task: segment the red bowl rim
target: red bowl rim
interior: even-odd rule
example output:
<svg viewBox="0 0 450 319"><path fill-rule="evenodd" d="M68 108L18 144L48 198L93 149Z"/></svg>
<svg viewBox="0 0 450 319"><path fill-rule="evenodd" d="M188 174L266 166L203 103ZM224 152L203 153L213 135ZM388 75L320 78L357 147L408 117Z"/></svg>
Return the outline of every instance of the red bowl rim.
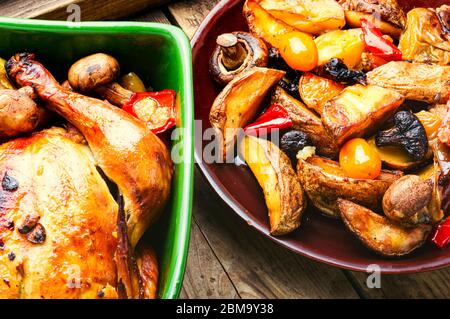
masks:
<svg viewBox="0 0 450 319"><path fill-rule="evenodd" d="M202 161L201 148L200 143L195 142L195 161L205 178L218 195L232 210L250 226L266 237L281 246L301 256L336 267L353 271L362 272L367 272L367 267L359 266L352 263L347 263L327 255L328 256L306 249L302 250L294 247L287 243L283 240L270 235L266 228L248 218L245 208L239 203L233 199L233 196L221 182L216 180L206 164ZM242 0L220 0L214 7L205 18L195 33L191 41L193 60L194 62L197 52L202 45L204 35L225 12ZM382 274L410 274L431 271L441 269L450 266L450 256L434 261L424 262L422 266L414 265L396 265L391 267L381 266L380 270ZM196 138L202 134L196 134Z"/></svg>

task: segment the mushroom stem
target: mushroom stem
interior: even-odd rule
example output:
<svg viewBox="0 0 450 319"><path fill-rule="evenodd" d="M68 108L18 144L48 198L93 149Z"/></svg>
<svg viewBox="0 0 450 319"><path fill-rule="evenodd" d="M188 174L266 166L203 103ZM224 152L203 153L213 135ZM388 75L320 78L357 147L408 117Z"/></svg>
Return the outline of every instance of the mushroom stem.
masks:
<svg viewBox="0 0 450 319"><path fill-rule="evenodd" d="M222 62L227 70L234 70L240 67L244 62L246 58L248 53L244 46L238 39L234 34L229 33L225 33L217 37L216 43L221 47L222 55Z"/></svg>
<svg viewBox="0 0 450 319"><path fill-rule="evenodd" d="M112 104L120 107L129 102L134 93L131 91L124 88L116 82L114 82L101 86L95 89L96 92L105 99Z"/></svg>

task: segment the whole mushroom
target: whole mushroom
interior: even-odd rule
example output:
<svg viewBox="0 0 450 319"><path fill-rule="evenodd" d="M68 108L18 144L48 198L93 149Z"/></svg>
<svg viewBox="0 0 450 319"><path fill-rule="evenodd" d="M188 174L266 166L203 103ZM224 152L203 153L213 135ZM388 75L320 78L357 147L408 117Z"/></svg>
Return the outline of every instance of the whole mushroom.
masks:
<svg viewBox="0 0 450 319"><path fill-rule="evenodd" d="M83 58L74 63L69 70L68 75L68 81L71 88L82 93L86 93L93 90L114 105L121 106L126 104L135 93L122 87L119 83L115 82L120 73L120 67L118 61L113 57L107 54L101 53L96 53Z"/></svg>
<svg viewBox="0 0 450 319"><path fill-rule="evenodd" d="M418 224L429 223L432 219L431 213L428 207L432 199L433 193L433 186L431 181L422 179L416 175L406 175L392 183L384 195L382 203L383 210L386 216L393 221L406 226L414 226Z"/></svg>
<svg viewBox="0 0 450 319"><path fill-rule="evenodd" d="M247 32L240 32L225 33L218 36L216 41L217 45L210 59L209 66L209 70L213 78L219 85L224 86L241 73L256 66L263 67L267 66L268 62L268 49L265 43L260 39Z"/></svg>

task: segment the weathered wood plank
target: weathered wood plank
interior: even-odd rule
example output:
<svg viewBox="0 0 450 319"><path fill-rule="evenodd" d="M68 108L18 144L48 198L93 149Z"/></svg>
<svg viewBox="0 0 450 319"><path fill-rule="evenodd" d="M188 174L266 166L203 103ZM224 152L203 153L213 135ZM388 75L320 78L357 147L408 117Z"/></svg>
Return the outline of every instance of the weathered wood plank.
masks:
<svg viewBox="0 0 450 319"><path fill-rule="evenodd" d="M28 18L36 18L58 20L65 20L73 11L67 12L69 5L74 4L79 5L81 9L81 21L104 20L113 20L134 14L140 11L159 6L167 2L167 0L135 0L131 1L127 0L23 0L21 1L11 0L0 1L0 15L13 17Z"/></svg>
<svg viewBox="0 0 450 319"><path fill-rule="evenodd" d="M169 12L173 17L174 20L185 32L191 39L195 32L203 20L209 12L219 0L185 0L183 1L175 2L168 5Z"/></svg>
<svg viewBox="0 0 450 319"><path fill-rule="evenodd" d="M357 294L341 270L308 260L278 246L250 228L227 208L210 189L198 172L196 172L195 194L204 200L196 202L195 218L209 243L242 298L358 298Z"/></svg>
<svg viewBox="0 0 450 319"><path fill-rule="evenodd" d="M128 20L144 22L155 22L167 24L170 24L170 21L168 19L160 9L151 9L150 11L138 14L138 15L128 18L126 19Z"/></svg>
<svg viewBox="0 0 450 319"><path fill-rule="evenodd" d="M450 298L450 268L446 268L441 270L419 274L403 275L385 275L381 276L381 288L368 288L366 283L367 279L367 275L362 273L348 272L349 276L354 280L351 281L355 283L359 286L358 289L363 292L364 297L371 298L406 298L410 299L417 298L443 298L447 299Z"/></svg>
<svg viewBox="0 0 450 319"><path fill-rule="evenodd" d="M231 299L240 298L229 278L211 249L194 219L191 229L191 237L186 271L181 294L181 298L227 298Z"/></svg>

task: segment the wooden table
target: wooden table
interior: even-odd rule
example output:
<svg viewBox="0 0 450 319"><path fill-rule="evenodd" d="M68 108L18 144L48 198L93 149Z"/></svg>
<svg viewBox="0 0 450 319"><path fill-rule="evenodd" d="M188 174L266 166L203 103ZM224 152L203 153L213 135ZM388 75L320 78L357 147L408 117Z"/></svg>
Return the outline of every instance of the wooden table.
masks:
<svg viewBox="0 0 450 319"><path fill-rule="evenodd" d="M380 289L368 289L366 283L367 275L339 269L315 262L296 255L283 248L279 247L246 225L221 201L196 169L194 206L191 239L186 273L181 298L450 298L450 268L416 275L382 276ZM66 19L66 6L74 1L82 5L82 20L105 19L109 20L125 16L124 20L152 21L175 24L181 27L191 38L196 29L217 0L189 0L174 2L156 9L148 9L149 1L107 0L53 0L49 1L37 0L23 0L17 1L7 0L0 3L0 15L34 18ZM166 1L155 0L160 4Z"/></svg>

